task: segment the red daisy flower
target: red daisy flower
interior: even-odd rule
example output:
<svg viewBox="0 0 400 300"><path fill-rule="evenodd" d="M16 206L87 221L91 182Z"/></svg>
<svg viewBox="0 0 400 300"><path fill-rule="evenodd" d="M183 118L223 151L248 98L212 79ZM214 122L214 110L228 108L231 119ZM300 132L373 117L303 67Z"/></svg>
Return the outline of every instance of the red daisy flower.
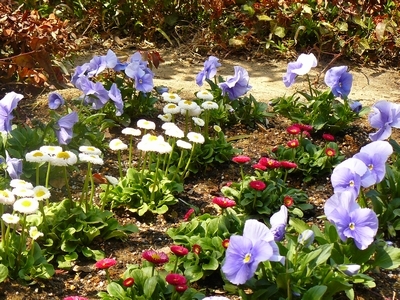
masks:
<svg viewBox="0 0 400 300"><path fill-rule="evenodd" d="M184 216L184 221L188 221L192 215L195 211L193 208L190 208L186 213Z"/></svg>
<svg viewBox="0 0 400 300"><path fill-rule="evenodd" d="M223 197L214 197L212 201L215 205L216 204L222 208L226 208L235 206L236 204L237 203L233 200L229 198Z"/></svg>
<svg viewBox="0 0 400 300"><path fill-rule="evenodd" d="M126 278L123 282L123 286L125 287L129 287L133 286L135 281L134 282L134 278L130 277L128 278Z"/></svg>
<svg viewBox="0 0 400 300"><path fill-rule="evenodd" d="M295 124L303 131L309 132L313 130L313 126L312 125L302 124Z"/></svg>
<svg viewBox="0 0 400 300"><path fill-rule="evenodd" d="M185 284L186 285L176 285L175 288L176 291L181 293L186 291L188 288L189 287Z"/></svg>
<svg viewBox="0 0 400 300"><path fill-rule="evenodd" d="M249 186L253 189L259 191L261 191L265 189L266 188L266 184L263 181L259 180L254 180L250 182L249 181Z"/></svg>
<svg viewBox="0 0 400 300"><path fill-rule="evenodd" d="M296 138L295 140L290 140L292 141L287 142L287 146L290 148L297 148L299 146L299 142Z"/></svg>
<svg viewBox="0 0 400 300"><path fill-rule="evenodd" d="M292 197L287 195L287 196L284 197L283 202L285 206L289 208L290 207L294 204L294 201Z"/></svg>
<svg viewBox="0 0 400 300"><path fill-rule="evenodd" d="M198 255L200 254L202 249L200 245L196 244L195 243L192 247L192 252Z"/></svg>
<svg viewBox="0 0 400 300"><path fill-rule="evenodd" d="M259 163L255 163L257 164L253 164L252 167L253 168L259 170L265 171L267 169L266 166L263 165Z"/></svg>
<svg viewBox="0 0 400 300"><path fill-rule="evenodd" d="M279 168L280 166L280 162L274 159L269 158L265 157L261 157L259 161L259 164L263 165L268 168L272 169Z"/></svg>
<svg viewBox="0 0 400 300"><path fill-rule="evenodd" d="M323 135L322 133L322 138L327 141L334 141L335 139L336 138L332 135L328 133L324 133Z"/></svg>
<svg viewBox="0 0 400 300"><path fill-rule="evenodd" d="M332 148L326 148L325 153L326 155L330 157L334 157L336 155L336 151Z"/></svg>
<svg viewBox="0 0 400 300"><path fill-rule="evenodd" d="M222 241L222 245L226 250L228 248L230 240L228 239L226 239Z"/></svg>
<svg viewBox="0 0 400 300"><path fill-rule="evenodd" d="M280 166L286 169L293 169L298 167L296 163L288 161L281 161L280 164Z"/></svg>
<svg viewBox="0 0 400 300"><path fill-rule="evenodd" d="M187 255L189 251L188 249L182 246L178 245L172 245L170 248L173 253L177 256L181 256L180 257Z"/></svg>
<svg viewBox="0 0 400 300"><path fill-rule="evenodd" d="M179 286L184 285L187 283L187 280L183 275L175 273L171 273L166 276L166 281L170 284L175 286Z"/></svg>
<svg viewBox="0 0 400 300"><path fill-rule="evenodd" d="M105 258L101 260L100 260L95 263L95 267L98 269L107 269L117 264L117 261L115 259L111 258Z"/></svg>
<svg viewBox="0 0 400 300"><path fill-rule="evenodd" d="M153 250L147 250L142 253L142 258L152 263L159 265L163 264L169 261L169 259L167 255L163 252L157 252Z"/></svg>
<svg viewBox="0 0 400 300"><path fill-rule="evenodd" d="M302 131L300 127L296 124L294 125L289 126L286 130L289 134L293 134L294 135L298 134Z"/></svg>
<svg viewBox="0 0 400 300"><path fill-rule="evenodd" d="M232 161L236 163L243 164L248 163L251 159L250 157L242 155L239 155L234 157L233 156Z"/></svg>

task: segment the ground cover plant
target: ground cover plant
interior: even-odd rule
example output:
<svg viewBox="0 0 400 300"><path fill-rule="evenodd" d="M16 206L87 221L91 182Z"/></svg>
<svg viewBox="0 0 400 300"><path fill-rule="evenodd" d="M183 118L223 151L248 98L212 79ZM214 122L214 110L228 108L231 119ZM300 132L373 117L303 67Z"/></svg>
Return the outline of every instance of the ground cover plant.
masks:
<svg viewBox="0 0 400 300"><path fill-rule="evenodd" d="M35 127L12 123L14 111L24 96L14 92L7 93L0 101L4 115L1 123L4 176L1 183L1 281L19 280L28 283L39 283L54 276L56 269L72 269L76 261L85 257L92 260L95 268L104 270L107 285L96 297L103 299L207 299L206 292L195 284L211 276L218 276L224 283L224 289L245 299L271 298L276 299L332 299L339 293L354 300L354 283L374 287L374 279L367 274L370 270L398 268L400 262L400 250L386 241L399 230L397 186L399 145L390 138L391 128L399 126L400 109L398 104L384 101L375 103L369 114L370 125L378 131L370 134L371 141L351 157L341 156L329 128L300 123L295 118L286 130L287 135L296 137L258 157L242 156L223 133L238 123L253 127L261 117L276 117L250 95L249 74L240 66L235 67L233 77L217 76L219 61L214 55L205 61L203 70L193 77L202 89L190 100L180 99L179 94L167 91L165 87L153 88L153 73L138 51L122 63L111 50L76 68L71 80L83 95L78 99L67 102L57 93L49 95L50 121L38 120ZM96 240L123 239L137 230L137 226L119 224L113 211L117 208L128 209L140 216L147 214L165 214L176 204L187 180L201 170L216 169L225 164L231 164L239 170L240 178L237 182L227 182L212 200L220 213L203 213L189 203L184 222L166 232L173 242L169 251L150 249L143 251L141 263L128 265L119 279L111 279L110 272L117 262L102 251L93 247ZM324 209L324 226L310 225L302 219L311 206L307 201L306 193L291 183L295 175L302 179L329 173L334 193L326 202ZM111 152L116 159L115 172L111 174L98 174L97 169L105 163L106 152ZM351 107L341 92L336 95L335 104L350 107L352 117L357 118L358 106ZM58 177L64 187L62 194L52 198L51 177ZM84 178L73 191L70 174L82 171ZM314 144L311 134L323 129L323 140ZM106 138L105 130L114 129L121 133L118 138ZM339 81L329 93L349 88ZM302 101L313 101L319 94L312 94ZM345 121L341 130L351 123ZM203 87L207 81L209 90Z"/></svg>

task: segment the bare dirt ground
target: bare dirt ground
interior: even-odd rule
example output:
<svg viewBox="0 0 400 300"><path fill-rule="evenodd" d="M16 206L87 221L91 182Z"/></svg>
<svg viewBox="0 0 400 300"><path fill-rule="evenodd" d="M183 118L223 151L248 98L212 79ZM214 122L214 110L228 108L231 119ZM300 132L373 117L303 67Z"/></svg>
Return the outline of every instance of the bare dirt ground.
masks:
<svg viewBox="0 0 400 300"><path fill-rule="evenodd" d="M141 218L127 211L116 211L119 221L126 223L133 222L139 226L140 232L132 235L124 242L115 241L99 242L97 246L109 256L117 258L118 263L111 275L116 280L125 269L126 264L139 263L141 252L151 247L158 249L169 246L171 241L165 232L168 227L178 225L187 209L185 205L176 205L166 215ZM97 292L105 289L106 283L104 274L91 268L94 262L82 260L77 262L78 267L89 266L88 272L80 268L74 270L57 272L54 278L39 285L27 286L11 281L0 284L0 299L19 299L23 300L52 299L57 300L70 295L80 295L95 300ZM257 100L267 102L276 97L291 93L306 86L300 77L292 88L287 89L282 82L282 76L286 70L287 63L296 59L274 60L264 56L258 58L242 56L236 57L220 57L221 66L217 74L225 78L234 74L233 65L239 65L247 69L250 77L251 92ZM155 85L164 85L177 92L183 97L190 99L199 89L195 82L195 76L200 71L207 56L201 56L188 49L183 48L174 50L159 50L164 61L155 72ZM400 102L400 72L394 68L390 69L374 66L369 68L351 65L351 72L355 78L350 98L354 100L360 100L365 105L371 105L378 100L386 100ZM196 175L185 184L185 192L180 196L200 208L202 212L215 210L210 201L224 182L241 178L237 168L229 164L219 169ZM266 129L232 128L225 134L229 135L252 133L252 138L236 141L233 146L242 150L244 154L257 159L266 149L283 143L287 137L282 134L289 123L286 119L278 118L272 120ZM400 285L399 270L368 275L376 277L377 287L368 291L359 285L356 290L356 300L399 299ZM307 221L316 222L315 216L320 214L324 202L332 193L328 178L321 178L308 184L293 180L293 184L308 191L310 202L316 206L314 214L308 217ZM358 123L353 132L343 134L337 137L343 152L350 155L366 142L367 133L371 130L365 119ZM221 282L217 280L212 282L201 282L195 287L210 295L223 291ZM47 94L42 94L32 109L33 116L42 113L41 106L47 104ZM59 91L67 100L79 96L79 92L73 88ZM315 79L330 60L321 63L310 75ZM123 60L134 51L117 51ZM318 83L325 90L322 74ZM335 65L349 65L349 63L335 61ZM80 60L79 64L89 60L90 56ZM343 295L335 299L347 299ZM398 140L398 133L395 129L394 133ZM95 54L103 55L106 51ZM225 294L233 299L237 298Z"/></svg>

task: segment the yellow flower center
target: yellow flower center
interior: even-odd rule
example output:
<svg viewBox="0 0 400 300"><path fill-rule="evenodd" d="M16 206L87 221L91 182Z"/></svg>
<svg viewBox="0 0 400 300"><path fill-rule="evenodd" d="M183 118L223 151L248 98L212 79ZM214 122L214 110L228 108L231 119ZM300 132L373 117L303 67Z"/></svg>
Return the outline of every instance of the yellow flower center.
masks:
<svg viewBox="0 0 400 300"><path fill-rule="evenodd" d="M173 95L170 95L171 100L172 99L173 99L177 98Z"/></svg>
<svg viewBox="0 0 400 300"><path fill-rule="evenodd" d="M57 158L65 159L69 159L70 157L70 155L66 152L60 152L57 154Z"/></svg>
<svg viewBox="0 0 400 300"><path fill-rule="evenodd" d="M45 192L42 190L38 190L36 193L36 197L41 197L45 195Z"/></svg>
<svg viewBox="0 0 400 300"><path fill-rule="evenodd" d="M29 200L25 200L21 202L22 206L26 207L30 207L32 204L33 203Z"/></svg>
<svg viewBox="0 0 400 300"><path fill-rule="evenodd" d="M174 104L169 104L168 107L170 109L172 109L176 107L176 105Z"/></svg>
<svg viewBox="0 0 400 300"><path fill-rule="evenodd" d="M90 151L94 151L95 150L94 147L87 147L87 150Z"/></svg>
<svg viewBox="0 0 400 300"><path fill-rule="evenodd" d="M349 227L351 230L355 230L355 225L352 221L349 225Z"/></svg>
<svg viewBox="0 0 400 300"><path fill-rule="evenodd" d="M244 258L243 261L244 263L248 263L249 262L251 258L251 254L249 253L247 253Z"/></svg>
<svg viewBox="0 0 400 300"><path fill-rule="evenodd" d="M152 135L149 137L149 141L157 141L157 136Z"/></svg>
<svg viewBox="0 0 400 300"><path fill-rule="evenodd" d="M373 168L373 164L369 164L371 165L368 165L369 170L371 170L372 172Z"/></svg>
<svg viewBox="0 0 400 300"><path fill-rule="evenodd" d="M349 186L352 187L356 184L354 182L352 179L349 183Z"/></svg>
<svg viewBox="0 0 400 300"><path fill-rule="evenodd" d="M160 257L158 253L154 253L150 256L155 260L160 260Z"/></svg>
<svg viewBox="0 0 400 300"><path fill-rule="evenodd" d="M33 157L43 157L43 153L41 152L35 152L33 155Z"/></svg>

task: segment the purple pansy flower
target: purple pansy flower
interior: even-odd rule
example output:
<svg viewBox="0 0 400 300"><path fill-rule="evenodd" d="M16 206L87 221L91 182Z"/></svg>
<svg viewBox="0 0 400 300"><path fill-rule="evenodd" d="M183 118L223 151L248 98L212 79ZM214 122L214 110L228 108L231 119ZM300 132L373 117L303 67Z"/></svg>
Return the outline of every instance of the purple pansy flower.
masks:
<svg viewBox="0 0 400 300"><path fill-rule="evenodd" d="M97 110L100 109L108 102L109 98L108 92L100 82L95 83L90 80L86 77L81 77L77 82L77 83L76 87L82 91L84 95L83 94L84 99L84 103L93 105L92 106L92 108Z"/></svg>
<svg viewBox="0 0 400 300"><path fill-rule="evenodd" d="M228 95L229 99L233 100L237 99L247 93L251 88L252 87L248 84L249 82L249 76L247 71L243 68L239 66L234 66L235 73L233 77L229 77L226 82L220 83L219 86L222 90L223 95Z"/></svg>
<svg viewBox="0 0 400 300"><path fill-rule="evenodd" d="M296 62L292 62L288 63L287 70L287 71L283 77L283 81L286 87L290 87L294 82L296 77L299 75L304 75L310 72L311 68L316 67L317 65L317 60L314 54L310 53L311 54L306 54L302 53L298 58Z"/></svg>
<svg viewBox="0 0 400 300"><path fill-rule="evenodd" d="M253 276L260 262L271 260L274 255L274 248L278 248L276 244L273 240L273 234L266 225L256 220L247 220L244 227L243 236L233 235L230 239L229 245L226 251L226 257L222 267L222 271L230 282L237 284L243 284Z"/></svg>
<svg viewBox="0 0 400 300"><path fill-rule="evenodd" d="M287 222L288 218L288 213L286 205L282 205L279 211L272 215L270 219L271 229L270 229L274 236L274 240L277 242L282 240L283 239L285 235Z"/></svg>
<svg viewBox="0 0 400 300"><path fill-rule="evenodd" d="M73 128L74 124L78 122L78 116L76 112L73 112L59 119L57 123L58 127L55 131L56 131L56 134L59 144L64 145L68 144L72 139L73 135Z"/></svg>
<svg viewBox="0 0 400 300"><path fill-rule="evenodd" d="M123 110L124 106L120 89L119 89L115 83L113 83L109 91L109 96L112 101L113 101L117 111L116 114L116 116L120 116L123 114Z"/></svg>
<svg viewBox="0 0 400 300"><path fill-rule="evenodd" d="M361 186L365 187L369 187L380 182L384 179L386 172L386 162L389 157L393 152L393 148L388 141L375 141L365 146L360 149L359 153L355 154L353 157L358 159L362 161L367 166L367 170L361 178Z"/></svg>
<svg viewBox="0 0 400 300"><path fill-rule="evenodd" d="M356 158L349 158L337 165L333 171L331 177L331 181L334 192L350 191L353 193L354 199L358 197L359 192L361 184L361 178L367 171L367 167L364 162Z"/></svg>
<svg viewBox="0 0 400 300"><path fill-rule="evenodd" d="M136 60L132 60L125 69L125 72L127 76L135 80L135 88L139 91L147 93L152 91L153 87L154 87L153 80L154 74L150 69L146 67L140 62Z"/></svg>
<svg viewBox="0 0 400 300"><path fill-rule="evenodd" d="M0 132L10 132L12 128L12 124L11 121L14 117L12 113L15 108L17 107L18 103L24 96L20 94L14 92L10 92L5 95L0 101Z"/></svg>
<svg viewBox="0 0 400 300"><path fill-rule="evenodd" d="M7 151L5 151L6 155L6 161L7 169L6 169L11 179L19 179L21 174L22 174L22 159L12 158L9 155Z"/></svg>
<svg viewBox="0 0 400 300"><path fill-rule="evenodd" d="M216 76L217 68L221 66L221 65L218 58L214 56L210 56L204 63L204 67L202 71L198 73L196 77L196 81L197 85L202 86L205 79L211 79Z"/></svg>
<svg viewBox="0 0 400 300"><path fill-rule="evenodd" d="M87 71L87 76L90 78L98 75L106 69L107 65L106 56L95 56L89 61L88 65L89 64Z"/></svg>
<svg viewBox="0 0 400 300"><path fill-rule="evenodd" d="M84 64L80 66L77 66L74 73L71 78L71 83L76 87L77 87L77 83L80 78L85 77L86 77L86 73L89 67L89 64L87 63Z"/></svg>
<svg viewBox="0 0 400 300"><path fill-rule="evenodd" d="M371 126L378 129L378 131L374 133L369 134L371 141L384 140L391 136L391 127L400 128L400 105L395 103L384 101L379 101L372 106L372 112L370 113L368 118Z"/></svg>
<svg viewBox="0 0 400 300"><path fill-rule="evenodd" d="M361 102L357 101L352 101L350 102L349 103L350 107L353 112L357 114L362 110L362 106Z"/></svg>
<svg viewBox="0 0 400 300"><path fill-rule="evenodd" d="M325 208L325 214L328 220L334 224L342 241L346 241L349 238L353 238L358 249L365 250L373 241L378 229L378 219L374 211L368 208L361 208L347 192L345 193L339 193L334 195L326 201Z"/></svg>
<svg viewBox="0 0 400 300"><path fill-rule="evenodd" d="M326 72L324 80L326 85L330 87L334 96L337 97L346 98L349 94L351 90L353 78L351 74L347 72L348 68L347 66L340 66L336 67L333 67Z"/></svg>
<svg viewBox="0 0 400 300"><path fill-rule="evenodd" d="M59 93L55 92L51 93L50 93L48 97L48 104L50 109L57 109L61 106L64 105L65 102L63 98Z"/></svg>

